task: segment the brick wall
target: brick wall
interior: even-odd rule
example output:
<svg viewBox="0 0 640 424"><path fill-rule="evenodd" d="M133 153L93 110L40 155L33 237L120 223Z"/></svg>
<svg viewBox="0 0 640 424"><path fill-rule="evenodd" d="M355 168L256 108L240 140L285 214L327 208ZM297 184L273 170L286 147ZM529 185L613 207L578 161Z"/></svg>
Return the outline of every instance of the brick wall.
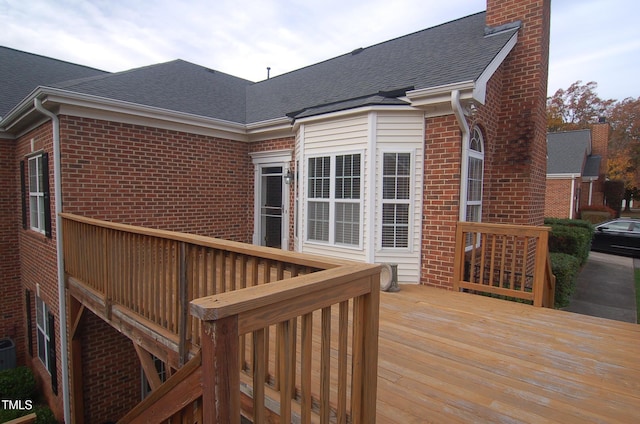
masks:
<svg viewBox="0 0 640 424"><path fill-rule="evenodd" d="M253 179L248 144L216 138L139 126L65 116L60 116L64 211L96 218L142 226L188 232L246 242L251 242L253 194L248 188ZM14 232L20 248L20 277L24 287L39 295L55 315L59 392L55 396L51 389L51 378L38 358L35 336L35 308L32 315L34 322L33 339L35 358L25 360L36 372L46 398L59 419L63 418L60 337L55 243L56 237L55 219L52 219L52 239L32 230L19 230L20 205L19 198L20 187L19 162L33 151L47 151L50 156L49 179L51 187L51 206L55 204L51 123L47 122L15 141L15 154L2 157L11 158L11 175L1 177L8 179L13 193ZM140 377L139 368L129 376L131 368L128 364L121 374L119 366L103 374L116 373L113 382L118 381L127 386L131 377L137 381L122 394L120 388L93 390L94 377L88 377L85 403L90 417L104 417L107 410L121 411L123 398L139 402ZM115 359L105 350L105 345L87 340L87 357L108 357L111 364L138 360L130 342L116 342L118 355ZM86 338L96 337L99 341L110 330L106 328L88 331ZM23 291L20 287L16 305L24 309ZM20 343L20 352L26 352L26 339ZM136 394L133 398L128 391L134 385ZM19 323L24 329L25 319L19 318ZM89 375L94 364L88 362Z"/></svg>
<svg viewBox="0 0 640 424"><path fill-rule="evenodd" d="M545 217L565 218L569 218L570 210L571 188L572 179L548 179L547 181L546 192Z"/></svg>
<svg viewBox="0 0 640 424"><path fill-rule="evenodd" d="M460 163L461 141L460 130L456 118L452 115L430 118L426 120L425 130L424 179L422 232L421 283L434 286L445 287L452 287L453 263L455 240L455 226L459 216L460 180Z"/></svg>
<svg viewBox="0 0 640 424"><path fill-rule="evenodd" d="M548 65L550 1L487 0L487 26L497 26L518 21L522 22L516 45L505 61L488 82L485 105L479 107L477 114L468 119L470 125L478 124L484 136L485 164L482 220L486 222L528 224L542 224L544 218L546 171L546 98ZM460 183L461 132L454 116L427 118L425 140L425 161L421 272L421 284L452 288L455 225L459 217Z"/></svg>
<svg viewBox="0 0 640 424"><path fill-rule="evenodd" d="M492 168L490 175L493 193L508 193L485 207L487 215L506 223L531 224L542 224L544 216L544 203L546 175L546 100L549 46L550 0L487 0L487 26L497 26L518 20L523 22L518 34L518 42L503 64L502 90L499 107L496 111L497 123Z"/></svg>
<svg viewBox="0 0 640 424"><path fill-rule="evenodd" d="M64 207L65 211L95 218L148 227L186 232L244 242L251 242L251 229L252 193L247 190L252 175L247 143L154 128L61 115L62 162Z"/></svg>
<svg viewBox="0 0 640 424"><path fill-rule="evenodd" d="M87 423L115 422L141 401L141 369L138 358L131 341L87 309L83 314L80 330L81 331L85 421Z"/></svg>
<svg viewBox="0 0 640 424"><path fill-rule="evenodd" d="M25 305L23 288L32 291L31 310L33 330L31 334L34 352L33 359L26 355L26 363L33 368L44 396L59 420L63 419L62 376L62 369L60 343L60 320L58 306L57 270L55 238L56 233L55 220L52 218L52 230L53 238L48 238L42 234L29 229L23 230L21 226L17 233L19 237L20 276L23 287L21 297L20 304ZM35 295L39 295L55 318L55 328L57 367L58 395L53 393L51 385L51 376L37 356ZM15 155L13 159L15 176L14 183L15 191L20 192L20 184L19 163L24 159L26 178L28 174L27 157L31 152L46 152L53 158L52 145L52 128L51 123L47 122L18 139L16 143ZM51 158L48 176L51 188L51 208L54 213L55 196L53 188L54 181L52 161ZM20 201L16 199L14 209L18 217L21 213ZM21 347L25 352L28 341L26 338ZM22 326L27 324L24 317ZM26 182L28 191L28 177Z"/></svg>
<svg viewBox="0 0 640 424"><path fill-rule="evenodd" d="M24 364L24 323L22 305L23 293L20 282L20 273L19 252L16 246L18 242L18 229L21 224L19 210L16 206L20 195L19 186L16 186L16 172L14 159L15 149L15 144L13 140L0 139L0 268L0 287L2 287L2 296L0 296L0 338L10 337L16 345L17 364Z"/></svg>

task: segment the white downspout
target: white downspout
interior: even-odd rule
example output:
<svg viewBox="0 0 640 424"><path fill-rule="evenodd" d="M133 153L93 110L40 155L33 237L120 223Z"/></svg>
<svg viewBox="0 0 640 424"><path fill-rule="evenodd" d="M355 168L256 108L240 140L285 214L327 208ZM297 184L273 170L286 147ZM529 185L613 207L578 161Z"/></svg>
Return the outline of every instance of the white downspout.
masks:
<svg viewBox="0 0 640 424"><path fill-rule="evenodd" d="M573 219L574 215L574 208L575 198L574 200L575 193L576 177L574 176L572 177L571 186L570 204L569 207L569 219Z"/></svg>
<svg viewBox="0 0 640 424"><path fill-rule="evenodd" d="M62 192L61 181L60 150L60 130L59 119L55 114L43 107L40 99L34 98L34 108L52 120L53 144L54 176L55 213L56 233L56 242L57 262L58 294L60 329L62 386L64 413L64 421L67 423L71 422L70 415L70 405L68 389L69 385L68 366L67 337L66 308L64 265L63 247L62 220L60 215L62 212Z"/></svg>
<svg viewBox="0 0 640 424"><path fill-rule="evenodd" d="M459 90L453 90L451 93L451 101L452 109L462 132L462 142L460 184L459 218L460 221L466 221L466 202L468 179L468 150L470 133L470 129L464 115L460 101L460 94Z"/></svg>

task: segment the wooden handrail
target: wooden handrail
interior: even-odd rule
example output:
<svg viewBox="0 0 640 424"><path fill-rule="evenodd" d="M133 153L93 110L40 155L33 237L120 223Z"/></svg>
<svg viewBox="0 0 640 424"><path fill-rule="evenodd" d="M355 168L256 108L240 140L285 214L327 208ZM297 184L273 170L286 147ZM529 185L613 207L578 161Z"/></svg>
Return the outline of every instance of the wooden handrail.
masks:
<svg viewBox="0 0 640 424"><path fill-rule="evenodd" d="M149 353L160 354L170 367L181 370L166 383L156 386L151 396L126 417L133 422L151 414L184 422L239 422L241 404L245 405L250 397L254 422L263 422L266 407L284 423L296 414L302 423L309 423L314 415L326 420L330 416L344 423L349 416L353 423L375 423L376 405L378 311L380 266L291 252L206 237L102 221L65 213L61 215L63 221L65 270L69 295L121 331ZM200 349L202 353L202 365L186 377L185 362ZM252 377L251 389L240 391L240 373ZM331 361L337 351L338 373L330 375ZM280 394L275 408L272 400L265 402L266 395ZM320 354L312 353L315 343L321 343ZM331 323L335 318L339 321L333 332Z"/></svg>
<svg viewBox="0 0 640 424"><path fill-rule="evenodd" d="M456 244L454 264L454 290L466 290L522 299L530 302L535 306L553 307L553 301L555 286L555 278L551 272L548 251L549 227L469 222L458 222L456 232Z"/></svg>
<svg viewBox="0 0 640 424"><path fill-rule="evenodd" d="M59 213L64 220L87 224L96 227L115 230L133 234L143 235L153 237L223 250L249 256L253 256L278 262L282 262L323 269L345 265L351 261L317 255L305 254L249 244L222 239L186 233L135 226L90 218L69 213Z"/></svg>
<svg viewBox="0 0 640 424"><path fill-rule="evenodd" d="M345 418L349 414L353 423L374 423L376 414L378 314L379 298L379 265L351 264L285 280L273 285L263 285L201 298L191 302L191 313L202 320L202 346L204 378L203 385L204 423L225 422L238 423L240 415L240 365L238 361L240 336L251 333L253 352L253 422L264 422L264 401L265 367L270 350L265 348L268 338L265 333L272 324L277 326L279 343L274 347L280 365L278 375L280 399L278 413L282 422L291 422L294 385L295 359L299 344L301 356L300 418L303 423L310 423L313 403L309 397L312 371L310 346L313 311L321 312L321 352L318 367L313 371L320 374L319 412L321 420L329 418L331 406L329 391L331 329L331 305L340 305L339 343L331 348L337 350L340 363L336 415ZM352 379L346 382L348 309L350 302L353 308L351 351ZM347 384L350 389L351 406L347 411ZM295 334L298 318L301 322L299 339Z"/></svg>

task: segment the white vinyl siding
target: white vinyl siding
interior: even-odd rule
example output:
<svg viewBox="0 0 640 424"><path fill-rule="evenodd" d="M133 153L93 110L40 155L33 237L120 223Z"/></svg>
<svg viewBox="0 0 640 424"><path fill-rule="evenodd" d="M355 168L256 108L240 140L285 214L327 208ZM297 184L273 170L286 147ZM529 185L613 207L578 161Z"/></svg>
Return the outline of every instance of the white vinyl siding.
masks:
<svg viewBox="0 0 640 424"><path fill-rule="evenodd" d="M367 185L370 178L365 171L370 160L367 150L368 136L368 120L366 114L334 118L330 120L311 121L301 124L298 136L300 144L297 154L300 161L299 177L301 198L299 247L303 252L360 261L366 260L366 251L370 237L364 224L369 213L365 206L368 198ZM314 197L320 195L319 189L310 190L311 181L317 186L316 177L311 178L310 158L317 162L321 157L330 158L331 170L329 208L317 204L327 202L325 198ZM355 155L359 155L359 176L353 175L352 163L345 163L349 157L352 162ZM336 169L336 157L342 157L343 172ZM328 228L329 234L321 235L318 230ZM328 221L328 225L324 225L323 221ZM358 199L352 199L356 194Z"/></svg>
<svg viewBox="0 0 640 424"><path fill-rule="evenodd" d="M423 190L424 148L424 115L419 112L403 111L405 112L379 112L377 118L376 167L378 186L376 193L376 248L374 262L379 263L391 263L398 264L398 282L403 283L418 283L420 279L420 261L422 230L421 221ZM384 155L410 157L409 175L398 175L395 192L384 191L385 174L393 174L391 170L385 171ZM409 192L404 191L407 176L409 180ZM406 228L406 243L402 240L404 228ZM390 240L391 227L394 231L394 239ZM407 170L401 170L399 174L405 174ZM391 215L395 221L391 225ZM392 175L387 175L388 181ZM403 217L406 212L406 221Z"/></svg>
<svg viewBox="0 0 640 424"><path fill-rule="evenodd" d="M306 119L299 123L299 131L297 135L296 159L300 161L298 188L300 197L299 250L308 253L359 261L398 264L398 275L400 283L418 283L420 278L421 224L423 185L425 120L423 111L404 110L367 110L357 114L337 114L330 118L320 117ZM410 169L395 170L386 177L393 178L394 190L383 193L384 153L392 154L404 161L409 157ZM323 197L326 186L323 175L318 174L315 168L320 160L328 157L330 162L329 199ZM359 155L359 180L352 167L355 155ZM343 171L336 171L336 159L341 156ZM383 246L383 232L393 235L388 243Z"/></svg>

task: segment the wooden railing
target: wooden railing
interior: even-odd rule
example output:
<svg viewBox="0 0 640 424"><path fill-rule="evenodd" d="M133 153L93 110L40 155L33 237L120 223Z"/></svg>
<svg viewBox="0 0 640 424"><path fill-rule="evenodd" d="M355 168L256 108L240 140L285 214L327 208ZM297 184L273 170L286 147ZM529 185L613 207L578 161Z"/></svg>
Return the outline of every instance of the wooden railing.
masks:
<svg viewBox="0 0 640 424"><path fill-rule="evenodd" d="M135 422L153 411L154 417L174 418L182 422L239 422L240 410L257 424L272 415L280 417L281 422L289 422L292 416L299 422L321 421L367 423L376 421L377 339L379 292L379 267L174 232L136 227L63 214L64 251L68 290L88 307L152 353L154 343L179 352L179 360L169 365L178 369L190 360L191 374L179 371L129 414L123 422ZM172 393L166 387L181 387Z"/></svg>
<svg viewBox="0 0 640 424"><path fill-rule="evenodd" d="M269 414L278 415L280 422L291 422L293 415L296 422L311 423L314 416L324 422L353 423L374 423L376 415L378 314L379 296L379 267L365 264L353 264L286 280L277 284L257 286L192 301L192 313L203 321L202 348L203 367L205 377L203 395L205 422L239 422L242 394L251 401L243 410L250 411L253 423L263 423ZM251 350L250 361L236 361L246 349ZM250 335L250 346L242 346L241 335ZM241 369L252 377L248 380L241 376ZM272 402L275 407L269 407L266 402ZM275 373L269 371L273 366Z"/></svg>
<svg viewBox="0 0 640 424"><path fill-rule="evenodd" d="M554 307L555 277L551 271L548 249L549 227L467 222L458 222L457 226L454 275L454 291L463 289L475 292L487 293L529 301L535 306Z"/></svg>

